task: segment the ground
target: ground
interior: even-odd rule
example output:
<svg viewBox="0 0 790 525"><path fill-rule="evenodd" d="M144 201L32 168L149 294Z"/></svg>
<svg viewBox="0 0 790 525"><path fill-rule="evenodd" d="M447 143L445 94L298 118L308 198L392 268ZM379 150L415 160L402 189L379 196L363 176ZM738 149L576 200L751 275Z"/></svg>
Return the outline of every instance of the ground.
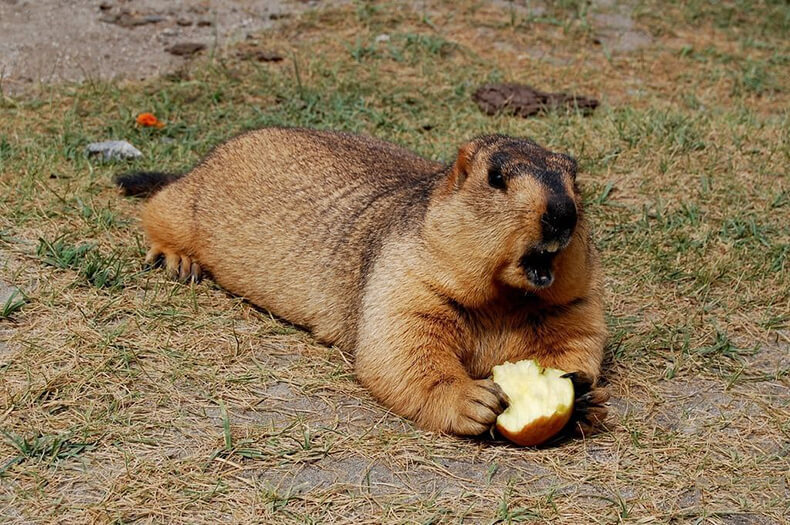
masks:
<svg viewBox="0 0 790 525"><path fill-rule="evenodd" d="M102 1L80 0L0 0L0 86L8 95L29 92L44 84L69 81L151 78L181 67L184 59L166 51L172 46L184 43L199 43L205 45L208 53L219 51L230 43L241 41L261 30L274 27L278 21L294 16L317 3L313 1L291 2L280 0L174 0L165 2L154 0L108 0Z"/></svg>
<svg viewBox="0 0 790 525"><path fill-rule="evenodd" d="M789 112L790 8L784 1L692 2L426 2L356 3L300 10L261 32L212 46L194 57L163 65L164 74L116 81L108 71L78 83L38 83L0 96L0 517L7 523L205 522L452 523L542 522L577 523L787 523L790 510L790 278ZM206 282L182 285L140 264L146 247L138 223L139 202L121 197L111 183L112 174L131 169L185 170L220 141L242 130L273 124L303 125L368 133L403 144L431 158L448 160L467 137L490 131L523 135L579 158L581 187L605 268L610 335L603 378L613 397L607 432L542 449L522 449L492 438L462 439L425 432L382 408L355 382L350 357ZM500 79L598 97L602 105L591 115L558 111L527 119L484 115L470 99L479 84ZM87 142L126 138L145 154L136 161L103 162L83 155ZM167 124L161 129L135 127L135 115L150 110ZM277 63L258 60L271 53L285 58ZM153 31L153 23L124 31Z"/></svg>

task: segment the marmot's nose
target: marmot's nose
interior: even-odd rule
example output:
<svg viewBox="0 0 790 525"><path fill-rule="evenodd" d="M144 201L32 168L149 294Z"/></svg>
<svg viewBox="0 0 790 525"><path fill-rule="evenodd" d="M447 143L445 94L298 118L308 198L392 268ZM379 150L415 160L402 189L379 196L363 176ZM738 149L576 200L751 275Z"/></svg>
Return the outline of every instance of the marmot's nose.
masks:
<svg viewBox="0 0 790 525"><path fill-rule="evenodd" d="M564 246L569 240L577 224L577 212L575 204L568 195L556 196L551 197L547 203L547 207L546 211L541 218L543 242L545 244L556 242Z"/></svg>

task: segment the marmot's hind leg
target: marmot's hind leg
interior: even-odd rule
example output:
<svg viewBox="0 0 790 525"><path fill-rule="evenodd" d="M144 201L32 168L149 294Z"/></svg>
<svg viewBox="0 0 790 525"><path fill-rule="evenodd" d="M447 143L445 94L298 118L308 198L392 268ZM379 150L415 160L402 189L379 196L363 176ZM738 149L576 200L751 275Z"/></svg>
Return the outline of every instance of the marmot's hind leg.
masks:
<svg viewBox="0 0 790 525"><path fill-rule="evenodd" d="M182 281L199 281L202 275L202 269L194 255L192 219L189 212L190 208L184 191L172 191L173 185L154 195L147 203L142 215L142 222L150 244L145 260L146 264L154 266L163 265L172 276Z"/></svg>

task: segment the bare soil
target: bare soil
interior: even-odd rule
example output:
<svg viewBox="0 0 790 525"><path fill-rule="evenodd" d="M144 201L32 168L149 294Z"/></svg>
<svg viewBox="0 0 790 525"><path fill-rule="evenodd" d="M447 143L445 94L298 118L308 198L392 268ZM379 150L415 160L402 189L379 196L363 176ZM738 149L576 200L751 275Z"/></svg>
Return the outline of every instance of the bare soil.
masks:
<svg viewBox="0 0 790 525"><path fill-rule="evenodd" d="M197 43L205 45L208 53L267 28L306 9L319 5L318 1L292 2L285 0L176 0L165 2L157 0L0 0L0 74L2 89L6 94L20 94L40 84L80 81L94 79L108 80L116 78L145 79L175 70L184 64L185 57L167 52L168 48L182 44Z"/></svg>

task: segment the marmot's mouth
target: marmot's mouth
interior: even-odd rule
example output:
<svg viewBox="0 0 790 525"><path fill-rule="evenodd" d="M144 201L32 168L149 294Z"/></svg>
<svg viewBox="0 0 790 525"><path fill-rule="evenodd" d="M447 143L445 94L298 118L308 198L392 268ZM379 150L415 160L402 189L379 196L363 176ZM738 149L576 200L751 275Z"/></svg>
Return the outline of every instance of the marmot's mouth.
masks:
<svg viewBox="0 0 790 525"><path fill-rule="evenodd" d="M547 288L553 283L554 277L552 266L555 257L560 248L558 243L556 247L552 246L547 246L534 249L526 253L519 261L519 266L524 270L526 278L530 284L536 288Z"/></svg>

